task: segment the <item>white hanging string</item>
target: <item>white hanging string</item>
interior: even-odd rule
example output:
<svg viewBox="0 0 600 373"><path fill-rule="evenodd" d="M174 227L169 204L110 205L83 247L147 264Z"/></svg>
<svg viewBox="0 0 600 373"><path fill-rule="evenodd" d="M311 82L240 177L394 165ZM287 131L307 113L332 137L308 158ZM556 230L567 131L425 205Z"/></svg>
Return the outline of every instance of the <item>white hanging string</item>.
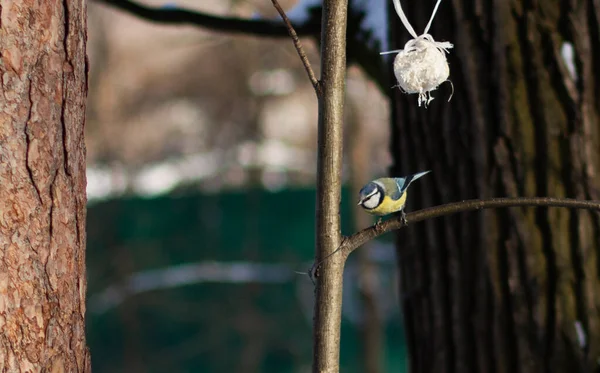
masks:
<svg viewBox="0 0 600 373"><path fill-rule="evenodd" d="M413 38L417 38L418 36L414 30L412 26L408 20L403 10L399 0L393 0L393 4L396 11L401 21L407 30ZM442 0L438 0L438 5L439 3Z"/></svg>
<svg viewBox="0 0 600 373"><path fill-rule="evenodd" d="M403 50L408 51L415 50L411 48L418 39L426 39L436 46L441 51L448 53L447 49L449 49L453 47L452 43L448 42L438 42L434 40L432 36L428 34L428 32L431 26L439 7L441 0L437 1L428 23L423 33L419 36L417 35L402 9L400 0L392 0L395 9L402 23L406 29L413 38L406 43L404 49L393 50L389 51L380 52L380 55L384 55L398 53Z"/></svg>
<svg viewBox="0 0 600 373"><path fill-rule="evenodd" d="M427 34L432 24L434 18L436 14L438 9L441 2L441 0L438 0L435 6L429 21L424 31L424 34ZM394 0L397 1L398 1L399 4L399 0Z"/></svg>

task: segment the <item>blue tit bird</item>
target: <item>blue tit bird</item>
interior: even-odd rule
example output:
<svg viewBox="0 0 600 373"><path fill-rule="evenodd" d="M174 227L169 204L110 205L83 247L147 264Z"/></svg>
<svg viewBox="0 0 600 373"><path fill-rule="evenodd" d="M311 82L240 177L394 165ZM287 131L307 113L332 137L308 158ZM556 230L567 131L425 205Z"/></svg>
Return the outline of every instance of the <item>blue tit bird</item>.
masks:
<svg viewBox="0 0 600 373"><path fill-rule="evenodd" d="M368 213L379 216L387 215L396 212L401 212L403 221L406 225L406 219L404 209L407 197L407 189L412 182L430 172L430 171L423 172L399 178L379 178L368 183L361 189L359 194L360 198L358 205L365 209Z"/></svg>

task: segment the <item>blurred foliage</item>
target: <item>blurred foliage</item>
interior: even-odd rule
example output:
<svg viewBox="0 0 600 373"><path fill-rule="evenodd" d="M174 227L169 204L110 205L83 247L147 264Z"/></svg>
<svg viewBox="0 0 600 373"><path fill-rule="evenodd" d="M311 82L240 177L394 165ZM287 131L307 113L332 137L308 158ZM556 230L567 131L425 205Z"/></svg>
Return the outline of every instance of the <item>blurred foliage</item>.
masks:
<svg viewBox="0 0 600 373"><path fill-rule="evenodd" d="M306 271L313 256L315 190L295 190L272 193L260 190L244 192L225 192L209 195L172 196L154 199L131 198L107 201L90 206L88 214L88 277L89 283L88 340L92 353L93 372L310 372L312 343L311 334L313 286L307 277L292 271ZM289 279L278 283L243 281L237 283L207 282L148 291L126 297L124 302L103 310L93 303L107 288L126 283L132 274L186 264L211 261L226 263L271 263L289 267ZM361 371L359 325L344 316L342 332L342 372ZM393 372L404 371L406 353L400 320L396 314L386 325L388 357L387 366ZM350 234L352 205L342 203L343 231ZM347 279L345 297L358 293L357 288L347 289L353 279ZM390 263L389 281L395 283L394 263ZM345 307L353 307L352 302L345 302Z"/></svg>

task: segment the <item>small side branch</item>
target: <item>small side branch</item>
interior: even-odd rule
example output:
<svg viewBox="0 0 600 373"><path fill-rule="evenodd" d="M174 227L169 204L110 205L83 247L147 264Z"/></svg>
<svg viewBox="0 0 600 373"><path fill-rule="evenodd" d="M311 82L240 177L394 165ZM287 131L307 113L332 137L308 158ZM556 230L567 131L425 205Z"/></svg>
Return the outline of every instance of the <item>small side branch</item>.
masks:
<svg viewBox="0 0 600 373"><path fill-rule="evenodd" d="M280 5L277 0L271 0L274 6L280 15L283 20L285 24L299 56L304 66L308 76L318 97L321 93L319 82L316 77L309 61L304 51L297 34L294 28L289 19Z"/></svg>
<svg viewBox="0 0 600 373"><path fill-rule="evenodd" d="M216 31L230 33L274 37L287 37L289 33L286 25L276 22L261 20L255 20L243 19L232 17L223 17L211 15L182 8L162 8L146 6L129 0L95 0L96 3L102 3L129 13L146 20L159 23L177 25L182 24L186 24L198 26ZM320 26L318 23L308 22L300 25L296 25L295 30L299 36L313 36L319 34Z"/></svg>
<svg viewBox="0 0 600 373"><path fill-rule="evenodd" d="M520 207L556 207L600 211L600 201L580 200L570 199L537 197L529 198L497 198L481 200L482 199L469 200L432 207L413 212L406 215L407 223L410 224L456 213L493 208ZM338 250L346 256L359 247L368 241L377 237L387 232L405 227L406 225L402 221L400 216L362 230L346 238Z"/></svg>

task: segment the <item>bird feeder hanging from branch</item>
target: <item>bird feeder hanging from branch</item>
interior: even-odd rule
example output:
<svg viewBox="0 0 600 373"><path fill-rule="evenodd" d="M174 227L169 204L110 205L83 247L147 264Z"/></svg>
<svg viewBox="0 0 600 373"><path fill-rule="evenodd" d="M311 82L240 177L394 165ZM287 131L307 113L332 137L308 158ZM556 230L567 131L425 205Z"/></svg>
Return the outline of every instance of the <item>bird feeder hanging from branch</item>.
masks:
<svg viewBox="0 0 600 373"><path fill-rule="evenodd" d="M431 92L436 90L438 86L448 80L449 74L449 67L445 55L453 45L449 42L436 42L428 32L440 4L442 0L438 0L428 23L423 33L419 37L407 19L399 0L392 0L397 14L406 29L413 38L405 44L404 49L385 52L380 54L398 53L394 61L393 68L395 76L401 89L408 94L418 93L418 105L424 104L425 108L433 99Z"/></svg>

